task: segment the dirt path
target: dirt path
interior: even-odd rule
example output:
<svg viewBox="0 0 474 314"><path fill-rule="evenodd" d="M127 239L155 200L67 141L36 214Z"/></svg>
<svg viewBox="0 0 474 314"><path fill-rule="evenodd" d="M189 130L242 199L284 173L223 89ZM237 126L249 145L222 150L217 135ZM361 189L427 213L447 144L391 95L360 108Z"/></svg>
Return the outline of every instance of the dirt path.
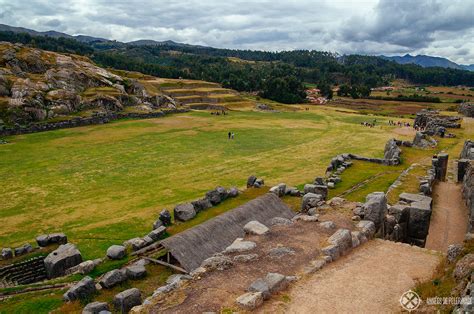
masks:
<svg viewBox="0 0 474 314"><path fill-rule="evenodd" d="M467 229L468 212L465 204L462 198L461 185L453 182L439 182L435 184L433 192L433 210L430 225L429 232L426 243L426 248L435 250L445 252L450 244L462 243Z"/></svg>
<svg viewBox="0 0 474 314"><path fill-rule="evenodd" d="M287 292L290 302L274 301L267 302L259 312L312 313L379 313L400 312L401 308L399 302L401 295L406 291L413 288L417 280L425 280L429 278L440 261L439 255L434 252L404 244L374 239L345 257L326 267L314 275L297 283Z"/></svg>

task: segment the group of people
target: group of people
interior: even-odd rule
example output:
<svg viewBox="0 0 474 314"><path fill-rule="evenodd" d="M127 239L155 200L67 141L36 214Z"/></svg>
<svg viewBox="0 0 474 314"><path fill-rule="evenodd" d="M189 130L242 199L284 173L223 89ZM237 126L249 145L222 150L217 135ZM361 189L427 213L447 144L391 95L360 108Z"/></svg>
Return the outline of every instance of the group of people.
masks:
<svg viewBox="0 0 474 314"><path fill-rule="evenodd" d="M408 122L403 122L399 121L395 122L394 120L389 120L389 125L393 126L397 126L402 127L402 126L409 127L412 125Z"/></svg>
<svg viewBox="0 0 474 314"><path fill-rule="evenodd" d="M377 120L375 119L374 118L373 122L361 122L361 125L364 126L371 128L375 127Z"/></svg>
<svg viewBox="0 0 474 314"><path fill-rule="evenodd" d="M224 110L220 110L218 111L213 111L212 110L211 115L227 115L228 113Z"/></svg>
<svg viewBox="0 0 474 314"><path fill-rule="evenodd" d="M235 136L234 132L228 132L228 138L229 140L233 140Z"/></svg>

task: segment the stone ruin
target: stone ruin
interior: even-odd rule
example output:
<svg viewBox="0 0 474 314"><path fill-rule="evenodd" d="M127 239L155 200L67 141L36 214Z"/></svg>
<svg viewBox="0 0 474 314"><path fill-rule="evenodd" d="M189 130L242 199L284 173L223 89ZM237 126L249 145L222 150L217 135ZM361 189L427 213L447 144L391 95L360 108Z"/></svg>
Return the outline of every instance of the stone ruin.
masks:
<svg viewBox="0 0 474 314"><path fill-rule="evenodd" d="M474 117L474 103L461 103L458 108L458 112L468 117Z"/></svg>
<svg viewBox="0 0 474 314"><path fill-rule="evenodd" d="M414 123L414 127L420 127L424 128L423 133L432 136L437 135L442 137L447 136L455 136L447 133L446 128L460 128L460 123L461 117L457 116L444 116L439 114L439 111L433 110L429 110L423 109L417 113Z"/></svg>

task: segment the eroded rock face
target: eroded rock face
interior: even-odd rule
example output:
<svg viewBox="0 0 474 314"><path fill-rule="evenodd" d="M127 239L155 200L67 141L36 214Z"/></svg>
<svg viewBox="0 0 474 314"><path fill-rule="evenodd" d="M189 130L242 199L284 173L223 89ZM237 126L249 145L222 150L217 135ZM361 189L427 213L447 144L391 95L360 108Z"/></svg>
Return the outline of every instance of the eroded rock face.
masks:
<svg viewBox="0 0 474 314"><path fill-rule="evenodd" d="M362 205L364 219L374 222L377 231L381 227L384 219L384 217L387 212L387 200L384 192L374 192L369 194L368 194L366 198L366 202Z"/></svg>
<svg viewBox="0 0 474 314"><path fill-rule="evenodd" d="M75 245L69 243L67 244L61 245L54 251L47 256L44 261L47 274L48 278L53 278L65 275L67 269L74 267L82 262L82 257L80 252Z"/></svg>

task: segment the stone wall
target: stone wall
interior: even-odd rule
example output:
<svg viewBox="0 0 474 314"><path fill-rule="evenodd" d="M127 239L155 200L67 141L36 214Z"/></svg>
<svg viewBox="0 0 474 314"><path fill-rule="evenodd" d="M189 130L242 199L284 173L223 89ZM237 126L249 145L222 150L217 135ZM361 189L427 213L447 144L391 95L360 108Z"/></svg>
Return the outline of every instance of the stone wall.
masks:
<svg viewBox="0 0 474 314"><path fill-rule="evenodd" d="M113 120L126 118L141 119L162 117L168 114L177 113L188 112L188 109L171 109L162 111L147 113L114 113L95 115L88 117L79 117L69 120L45 123L36 123L25 126L5 127L0 130L0 136L6 136L23 134L39 132L67 128L107 123Z"/></svg>
<svg viewBox="0 0 474 314"><path fill-rule="evenodd" d="M41 281L46 279L46 271L44 263L44 256L32 258L25 261L5 266L0 268L0 282L7 286L10 285L16 285L27 284L36 282Z"/></svg>
<svg viewBox="0 0 474 314"><path fill-rule="evenodd" d="M472 233L474 229L474 161L470 160L466 165L465 172L463 180L463 186L462 190L465 201L469 211L469 216L468 233Z"/></svg>
<svg viewBox="0 0 474 314"><path fill-rule="evenodd" d="M468 117L474 117L474 103L461 103L458 108L458 112Z"/></svg>

